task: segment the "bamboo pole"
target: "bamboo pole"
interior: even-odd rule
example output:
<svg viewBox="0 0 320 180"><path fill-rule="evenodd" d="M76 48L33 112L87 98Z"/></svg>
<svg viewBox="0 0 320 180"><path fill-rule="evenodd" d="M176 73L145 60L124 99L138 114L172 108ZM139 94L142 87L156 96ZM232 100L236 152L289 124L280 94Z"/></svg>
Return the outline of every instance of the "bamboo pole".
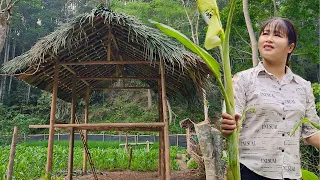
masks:
<svg viewBox="0 0 320 180"><path fill-rule="evenodd" d="M85 103L85 115L84 124L88 124L88 111L89 103L90 89L88 86L86 90ZM85 149L83 151L83 164L82 173L85 174L87 173L87 155ZM87 130L84 130L84 143L87 144Z"/></svg>
<svg viewBox="0 0 320 180"><path fill-rule="evenodd" d="M164 132L163 128L159 133L159 167L158 172L159 170L159 175L161 178L161 180L165 180L165 165L164 156L165 158L164 153L165 148L164 145L164 134L163 130Z"/></svg>
<svg viewBox="0 0 320 180"><path fill-rule="evenodd" d="M54 77L52 95L52 99L50 117L50 125L49 132L48 147L47 156L46 173L46 177L50 179L51 178L52 168L53 149L54 133L54 126L56 118L55 119L56 108L57 94L58 88L59 70L59 64L58 60L56 60L54 72Z"/></svg>
<svg viewBox="0 0 320 180"><path fill-rule="evenodd" d="M148 101L148 105L147 108L150 109L151 109L152 103L151 89L148 89L147 92Z"/></svg>
<svg viewBox="0 0 320 180"><path fill-rule="evenodd" d="M87 124L56 124L55 123L54 128L65 129L75 128L75 130L85 130L100 131L102 130L109 131L152 131L159 132L165 126L163 122L154 122L152 123L107 123ZM50 128L50 126L48 125L29 125L29 128Z"/></svg>
<svg viewBox="0 0 320 180"><path fill-rule="evenodd" d="M16 146L18 134L18 129L15 125L14 128L12 139L11 148L9 161L8 168L7 176L8 180L12 180L13 173L14 159L16 150Z"/></svg>
<svg viewBox="0 0 320 180"><path fill-rule="evenodd" d="M163 179L165 175L164 166L163 156L164 158L163 145L163 127L159 133L159 139L158 137L159 146L159 153L158 170L159 176ZM161 122L163 122L163 110L162 101L161 84L161 80L158 80L158 102L159 120ZM160 65L159 68L159 74L161 74L160 69Z"/></svg>
<svg viewBox="0 0 320 180"><path fill-rule="evenodd" d="M111 59L111 29L108 29L108 39L107 54L107 61L110 61Z"/></svg>
<svg viewBox="0 0 320 180"><path fill-rule="evenodd" d="M101 91L114 90L131 90L146 89L152 89L152 87L111 87L107 88L92 88L92 90L97 90L95 91L99 90Z"/></svg>
<svg viewBox="0 0 320 180"><path fill-rule="evenodd" d="M164 134L164 152L165 170L165 174L166 180L170 180L170 151L169 140L168 127L167 108L166 104L167 100L166 96L165 79L165 69L164 60L162 59L161 58L160 63L161 78L162 100L163 114L163 118L165 125L163 130Z"/></svg>
<svg viewBox="0 0 320 180"><path fill-rule="evenodd" d="M89 104L90 92L90 88L88 87L87 86L85 99L84 116L84 124L88 124L89 112ZM85 174L87 173L87 154L84 148L83 151L83 160L82 169L82 173ZM88 135L88 131L86 130L84 130L84 143L87 144Z"/></svg>
<svg viewBox="0 0 320 180"><path fill-rule="evenodd" d="M149 65L158 64L158 62L142 61L144 60L138 61L139 60L135 61L126 60L124 61L120 60L108 61L95 61L85 60L87 61L75 62L61 62L61 65L105 65L109 64L114 65L124 65L129 64L127 65L134 64L138 65L142 64Z"/></svg>
<svg viewBox="0 0 320 180"><path fill-rule="evenodd" d="M69 141L69 148L68 165L68 171L67 178L68 180L72 180L73 167L73 163L74 147L74 128L71 128L70 132ZM72 102L71 113L71 117L70 124L74 124L75 123L76 105L76 80L77 79L73 78L72 83Z"/></svg>
<svg viewBox="0 0 320 180"><path fill-rule="evenodd" d="M126 132L126 138L125 149L128 153L128 134Z"/></svg>
<svg viewBox="0 0 320 180"><path fill-rule="evenodd" d="M129 147L128 152L129 156L128 161L128 165L127 169L130 169L131 165L132 157L132 147L130 144Z"/></svg>
<svg viewBox="0 0 320 180"><path fill-rule="evenodd" d="M117 76L115 77L77 77L78 79L83 80L96 80L100 81L111 80L156 80L160 78L156 77L125 77Z"/></svg>

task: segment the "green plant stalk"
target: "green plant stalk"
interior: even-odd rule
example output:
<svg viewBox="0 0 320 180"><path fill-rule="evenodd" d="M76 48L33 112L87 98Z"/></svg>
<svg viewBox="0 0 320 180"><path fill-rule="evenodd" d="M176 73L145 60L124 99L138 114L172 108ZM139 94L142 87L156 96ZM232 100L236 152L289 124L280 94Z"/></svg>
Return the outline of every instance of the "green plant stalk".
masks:
<svg viewBox="0 0 320 180"><path fill-rule="evenodd" d="M234 117L235 113L234 106L234 95L232 85L232 80L230 63L229 52L229 40L231 28L231 25L235 8L236 1L232 0L231 2L231 6L228 17L225 33L220 36L222 43L222 47L220 47L220 51L222 52L221 57L222 55L223 68L226 92L228 97L229 103L226 103L226 109L227 113ZM238 143L239 139L238 134L238 129L235 129L233 133L227 138L227 143L229 163L229 169L230 169L232 173L228 173L228 180L240 180L241 178L240 171L239 152Z"/></svg>

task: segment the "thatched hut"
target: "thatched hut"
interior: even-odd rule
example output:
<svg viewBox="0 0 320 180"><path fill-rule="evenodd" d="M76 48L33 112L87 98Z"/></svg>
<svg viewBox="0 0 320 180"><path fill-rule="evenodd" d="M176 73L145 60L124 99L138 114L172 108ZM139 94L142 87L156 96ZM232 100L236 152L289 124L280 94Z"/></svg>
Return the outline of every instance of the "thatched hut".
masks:
<svg viewBox="0 0 320 180"><path fill-rule="evenodd" d="M54 128L64 128L70 130L70 144L68 176L71 180L74 130L85 130L85 140L87 130L116 130L123 131L134 130L159 132L159 173L163 179L170 179L168 131L168 126L166 108L166 99L176 95L180 93L187 98L195 97L197 90L201 89L207 80L207 76L210 72L208 68L199 57L186 50L175 41L162 34L159 30L145 26L136 19L125 14L112 12L102 8L93 10L91 14L84 14L75 18L70 22L62 25L52 33L40 39L30 50L6 63L2 68L5 73L10 74L23 81L38 88L53 93L50 120L50 125L37 125L32 127L49 128L48 154L46 172L52 172L52 157ZM159 96L159 121L154 123L116 123L88 124L88 104L90 92L94 90L107 90L110 89L153 89ZM70 124L55 124L56 97L72 103L72 114ZM75 124L75 105L78 98L84 98L86 103L85 110L85 120L83 124ZM145 85L138 87L131 87L123 83L114 85L119 79L123 81L137 80L142 81Z"/></svg>

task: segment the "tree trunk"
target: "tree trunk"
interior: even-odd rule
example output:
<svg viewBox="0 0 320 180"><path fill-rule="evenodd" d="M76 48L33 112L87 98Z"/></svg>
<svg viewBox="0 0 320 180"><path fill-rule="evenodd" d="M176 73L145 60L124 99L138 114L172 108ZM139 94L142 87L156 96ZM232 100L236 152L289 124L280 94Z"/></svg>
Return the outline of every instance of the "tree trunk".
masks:
<svg viewBox="0 0 320 180"><path fill-rule="evenodd" d="M253 67L255 67L258 63L259 62L258 57L258 51L257 42L252 26L249 14L248 7L248 0L243 0L243 10L246 23L247 28L250 38L251 45L252 51L252 59Z"/></svg>
<svg viewBox="0 0 320 180"><path fill-rule="evenodd" d="M12 59L15 57L16 45L16 41L14 38L13 43L12 56L11 55ZM8 88L8 95L10 95L12 83L13 76L10 76L10 78Z"/></svg>
<svg viewBox="0 0 320 180"><path fill-rule="evenodd" d="M26 104L29 104L30 96L31 89L31 85L28 85L28 88L26 100Z"/></svg>
<svg viewBox="0 0 320 180"><path fill-rule="evenodd" d="M278 15L276 4L276 0L273 0L274 8L274 17L277 17Z"/></svg>
<svg viewBox="0 0 320 180"><path fill-rule="evenodd" d="M2 76L2 79L0 89L0 99L2 103L3 101L6 87L6 84L7 76ZM10 46L8 40L5 42L5 46L4 59L3 63L6 63L8 61L9 57Z"/></svg>
<svg viewBox="0 0 320 180"><path fill-rule="evenodd" d="M204 119L205 121L209 121L209 114L208 116L209 109L208 102L206 98L206 92L203 88L203 97L204 111Z"/></svg>
<svg viewBox="0 0 320 180"><path fill-rule="evenodd" d="M184 0L181 0L182 4L183 4L184 10L186 14L190 27L192 40L194 43L198 44L198 41L197 43L196 38L197 34L195 34L192 20L190 18L186 8Z"/></svg>
<svg viewBox="0 0 320 180"><path fill-rule="evenodd" d="M221 155L222 149L221 139L219 130L212 128L208 121L204 121L195 125L195 129L197 134L200 147L204 161L206 174L206 179L209 180L219 180L223 179L223 163L221 159Z"/></svg>
<svg viewBox="0 0 320 180"><path fill-rule="evenodd" d="M6 12L0 12L0 52L2 51L4 46L7 34L8 23L7 19L8 17L8 13Z"/></svg>
<svg viewBox="0 0 320 180"><path fill-rule="evenodd" d="M6 0L6 4L4 9L2 6L4 5L4 0L1 0L0 7L0 53L2 50L7 36L7 32L8 26L11 20L12 16L11 12L10 12L13 6L21 0L16 0L13 2L10 0Z"/></svg>

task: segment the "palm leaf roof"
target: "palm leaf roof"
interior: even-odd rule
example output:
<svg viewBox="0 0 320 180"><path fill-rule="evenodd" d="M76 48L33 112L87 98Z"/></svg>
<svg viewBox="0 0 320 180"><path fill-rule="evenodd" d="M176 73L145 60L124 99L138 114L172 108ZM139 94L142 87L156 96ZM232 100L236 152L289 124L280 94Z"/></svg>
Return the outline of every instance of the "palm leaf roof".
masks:
<svg viewBox="0 0 320 180"><path fill-rule="evenodd" d="M3 65L2 69L6 74L14 75L19 79L25 82L48 92L52 92L53 82L54 67L57 60L60 64L69 63L59 67L58 97L66 101L71 101L72 87L72 79L79 78L76 88L79 98L84 96L86 87L96 88L114 87L116 83L115 79L109 80L100 80L96 78L113 77L147 77L150 79L141 79L147 86L153 88L157 92L158 84L158 80L152 79L159 77L159 63L160 59L164 59L167 96L175 96L179 93L188 98L195 97L197 90L202 89L208 80L209 69L203 61L196 55L188 51L177 42L163 34L157 29L146 26L135 18L126 14L113 12L103 8L95 9L90 13L80 15L69 22L62 25L50 34L40 39L30 50L6 63ZM97 62L97 64L86 65L72 64L74 62ZM134 62L140 62L142 61L149 62L143 64ZM82 77L95 77L89 80ZM98 64L102 61L110 62L103 64ZM122 61L126 63L118 63Z"/></svg>

